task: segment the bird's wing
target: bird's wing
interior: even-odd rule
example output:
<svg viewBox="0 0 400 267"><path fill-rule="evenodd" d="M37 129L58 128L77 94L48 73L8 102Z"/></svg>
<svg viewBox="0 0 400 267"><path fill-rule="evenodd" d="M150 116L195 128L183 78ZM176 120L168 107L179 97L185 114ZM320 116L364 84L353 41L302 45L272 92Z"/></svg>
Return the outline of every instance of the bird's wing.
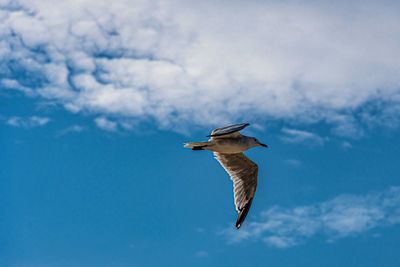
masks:
<svg viewBox="0 0 400 267"><path fill-rule="evenodd" d="M238 213L238 218L236 222L236 227L239 228L246 217L249 210L256 190L257 182L258 170L258 166L243 154L244 153L230 154L214 153L215 158L216 158L229 175L233 182L234 190L234 198L236 209Z"/></svg>
<svg viewBox="0 0 400 267"><path fill-rule="evenodd" d="M230 137L239 137L240 135L239 131L250 125L249 123L240 123L242 124L237 124L215 129L211 132L211 134L206 137L217 138L229 137L227 135Z"/></svg>

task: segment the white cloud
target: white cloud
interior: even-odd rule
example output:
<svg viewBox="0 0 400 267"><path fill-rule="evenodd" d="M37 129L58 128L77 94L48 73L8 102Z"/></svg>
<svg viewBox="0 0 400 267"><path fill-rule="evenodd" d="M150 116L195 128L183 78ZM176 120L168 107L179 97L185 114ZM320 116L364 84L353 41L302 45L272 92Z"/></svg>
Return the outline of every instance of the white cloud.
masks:
<svg viewBox="0 0 400 267"><path fill-rule="evenodd" d="M17 127L30 128L43 126L49 123L50 122L50 118L47 117L33 116L25 118L20 117L16 116L12 116L6 120L6 123L11 126Z"/></svg>
<svg viewBox="0 0 400 267"><path fill-rule="evenodd" d="M108 119L104 117L99 117L95 119L95 122L98 127L104 130L111 131L116 131L118 127L118 124L115 122Z"/></svg>
<svg viewBox="0 0 400 267"><path fill-rule="evenodd" d="M384 191L371 193L362 196L360 195L341 195L331 200L313 205L284 208L277 206L271 208L262 213L257 222L248 222L248 226L238 231L230 228L222 232L230 243L242 242L246 240L259 240L270 246L281 248L286 248L301 244L309 239L318 235L325 236L327 241L332 242L338 239L364 233L372 229L388 226L400 223L400 187L392 187Z"/></svg>
<svg viewBox="0 0 400 267"><path fill-rule="evenodd" d="M308 143L312 144L321 145L324 143L324 139L318 135L314 133L302 130L294 129L283 128L281 133L285 134L280 138L285 142L290 143Z"/></svg>
<svg viewBox="0 0 400 267"><path fill-rule="evenodd" d="M400 29L399 4L392 1L347 2L339 1L332 5L329 1L302 3L295 1L231 1L229 6L213 1L172 1L116 0L110 6L109 1L101 0L65 1L55 4L49 0L29 1L1 1L0 10L0 74L8 80L14 80L24 88L30 88L45 98L55 100L73 112L87 111L103 116L122 117L126 120L152 120L165 127L187 124L213 125L235 120L254 120L254 116L259 118L306 122L324 121L334 126L333 133L344 136L358 136L362 132L357 124L379 121L366 110L359 110L363 105L377 101L388 103L384 108L390 110L400 103L400 61L396 59L400 51ZM381 114L398 118L398 113L388 111Z"/></svg>

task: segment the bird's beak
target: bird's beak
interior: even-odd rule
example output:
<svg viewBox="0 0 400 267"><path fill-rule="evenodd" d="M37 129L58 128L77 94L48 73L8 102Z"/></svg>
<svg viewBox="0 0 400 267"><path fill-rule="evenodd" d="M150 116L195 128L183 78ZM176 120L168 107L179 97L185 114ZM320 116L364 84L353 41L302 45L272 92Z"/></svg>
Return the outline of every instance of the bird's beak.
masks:
<svg viewBox="0 0 400 267"><path fill-rule="evenodd" d="M260 146L268 148L268 145L260 143L259 144Z"/></svg>

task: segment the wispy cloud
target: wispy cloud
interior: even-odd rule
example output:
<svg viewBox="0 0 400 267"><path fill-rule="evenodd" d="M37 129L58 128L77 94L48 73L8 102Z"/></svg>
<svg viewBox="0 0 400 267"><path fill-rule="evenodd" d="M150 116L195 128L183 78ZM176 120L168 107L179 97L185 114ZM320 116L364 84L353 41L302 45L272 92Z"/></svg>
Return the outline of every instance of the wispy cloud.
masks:
<svg viewBox="0 0 400 267"><path fill-rule="evenodd" d="M281 140L288 143L305 143L310 144L323 145L324 143L324 139L318 135L314 133L307 131L295 129L283 128L282 131L283 135L281 136Z"/></svg>
<svg viewBox="0 0 400 267"><path fill-rule="evenodd" d="M279 248L286 248L301 244L305 242L309 239L318 235L324 236L329 243L339 239L364 233L370 230L381 227L385 227L400 223L400 187L392 187L384 191L371 193L364 195L341 195L331 200L313 205L285 208L277 206L271 208L262 213L258 221L249 223L248 226L238 231L231 229L224 230L223 234L230 243L241 242L248 240L259 241L263 242L268 245Z"/></svg>
<svg viewBox="0 0 400 267"><path fill-rule="evenodd" d="M352 116L348 114L345 115L341 114L334 114L336 115L331 115L328 120L334 126L332 130L333 133L338 136L355 139L362 137L364 135L364 131L361 126L359 122ZM363 119L360 121L364 122L367 120Z"/></svg>
<svg viewBox="0 0 400 267"><path fill-rule="evenodd" d="M364 118L370 123L378 122L374 112L365 111L364 116L357 116L362 106L372 102L382 102L384 109L393 110L381 114L398 118L398 113L392 107L400 104L399 74L400 68L396 55L400 54L400 4L394 1L378 2L339 2L333 6L327 2L312 3L289 1L233 1L229 6L213 1L144 1L116 0L112 6L106 0L85 0L78 5L72 0L61 1L55 6L51 0L32 1L22 0L6 1L0 5L1 38L0 45L0 73L8 87L56 101L72 112L90 112L95 115L135 121L152 120L162 127L175 128L186 124L215 125L238 119L262 118L305 121L304 122L324 121L335 126L334 135L357 135L357 121L351 122L355 118ZM392 126L396 120L389 120Z"/></svg>
<svg viewBox="0 0 400 267"><path fill-rule="evenodd" d="M199 250L201 251L197 251L195 254L196 257L199 258L204 258L209 256L209 253L208 252L204 250Z"/></svg>
<svg viewBox="0 0 400 267"><path fill-rule="evenodd" d="M15 116L11 117L6 120L6 124L10 125L10 126L27 128L31 128L43 126L49 123L50 122L50 118L46 117L34 116L24 118L22 117Z"/></svg>
<svg viewBox="0 0 400 267"><path fill-rule="evenodd" d="M351 143L346 141L344 141L341 143L341 147L345 150L351 149L353 147Z"/></svg>
<svg viewBox="0 0 400 267"><path fill-rule="evenodd" d="M95 121L96 125L100 128L107 131L116 131L118 127L118 124L115 122L108 119L104 117L99 117L95 119Z"/></svg>
<svg viewBox="0 0 400 267"><path fill-rule="evenodd" d="M0 89L3 88L9 90L14 90L22 92L26 95L29 96L34 96L36 95L35 91L30 88L25 86L21 84L16 80L12 79L3 79L1 80L0 81Z"/></svg>
<svg viewBox="0 0 400 267"><path fill-rule="evenodd" d="M72 133L79 133L85 130L86 128L84 126L78 125L72 125L68 127L59 131L57 134L58 138L59 137Z"/></svg>
<svg viewBox="0 0 400 267"><path fill-rule="evenodd" d="M290 166L294 168L297 168L301 166L302 164L303 163L299 160L295 159L288 159L284 161L286 162L285 163Z"/></svg>
<svg viewBox="0 0 400 267"><path fill-rule="evenodd" d="M204 233L205 231L206 230L202 227L196 227L195 230L197 233Z"/></svg>

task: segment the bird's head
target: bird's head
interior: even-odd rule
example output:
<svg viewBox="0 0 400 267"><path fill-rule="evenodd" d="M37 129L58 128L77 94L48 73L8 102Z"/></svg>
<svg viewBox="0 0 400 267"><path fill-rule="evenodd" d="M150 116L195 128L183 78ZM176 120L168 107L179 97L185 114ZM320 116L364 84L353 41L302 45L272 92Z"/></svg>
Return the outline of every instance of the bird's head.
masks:
<svg viewBox="0 0 400 267"><path fill-rule="evenodd" d="M268 148L267 147L269 146L261 142L256 138L253 138L251 139L252 141L253 146L260 146Z"/></svg>

